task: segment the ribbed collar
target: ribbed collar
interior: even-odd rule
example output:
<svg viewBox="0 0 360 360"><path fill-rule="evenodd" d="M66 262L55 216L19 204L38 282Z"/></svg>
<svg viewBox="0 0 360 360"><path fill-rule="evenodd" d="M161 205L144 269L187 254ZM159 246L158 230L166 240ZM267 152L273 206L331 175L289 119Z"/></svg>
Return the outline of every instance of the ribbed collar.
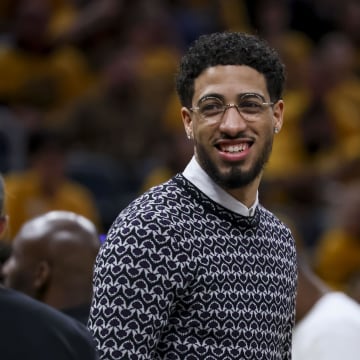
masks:
<svg viewBox="0 0 360 360"><path fill-rule="evenodd" d="M198 163L194 156L191 160L183 172L183 176L192 183L212 200L226 208L240 215L249 217L254 215L258 204L258 192L257 192L255 201L253 205L249 208L229 194L216 184L201 167Z"/></svg>

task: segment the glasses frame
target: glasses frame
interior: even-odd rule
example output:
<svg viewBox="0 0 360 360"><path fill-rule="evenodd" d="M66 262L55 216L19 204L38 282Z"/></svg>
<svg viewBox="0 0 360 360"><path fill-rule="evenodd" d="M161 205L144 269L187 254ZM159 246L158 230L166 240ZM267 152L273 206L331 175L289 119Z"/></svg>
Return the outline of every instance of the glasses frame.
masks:
<svg viewBox="0 0 360 360"><path fill-rule="evenodd" d="M236 108L236 109L239 114L244 120L249 121L247 116L245 115L241 112L239 104L231 103L227 103L229 104L223 104L223 106L222 113L221 111L218 115L214 115L216 118L219 114L219 119L215 120L217 121L221 121L227 110L231 108ZM261 103L258 104L265 107L267 106L271 106L275 105L276 102L266 102L264 97L261 95L257 93L243 93L240 97L239 102L245 98L250 97L255 97L261 100ZM206 100L210 98L215 98L213 99L221 100L222 99L217 96L210 96L208 95L203 98L199 101L197 106L192 107L188 108L191 112L197 113L199 116L205 120L209 120L209 118L208 118L199 112L200 108L201 102ZM261 112L258 114L262 114L262 110ZM211 116L210 119L211 121Z"/></svg>

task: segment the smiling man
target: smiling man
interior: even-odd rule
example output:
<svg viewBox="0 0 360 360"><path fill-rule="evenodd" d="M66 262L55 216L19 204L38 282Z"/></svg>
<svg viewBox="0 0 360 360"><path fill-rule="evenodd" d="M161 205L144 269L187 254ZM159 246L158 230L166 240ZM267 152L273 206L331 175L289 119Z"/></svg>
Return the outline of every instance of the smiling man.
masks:
<svg viewBox="0 0 360 360"><path fill-rule="evenodd" d="M95 337L102 359L210 360L223 359L291 359L291 337L294 319L296 280L296 258L294 241L289 229L258 202L258 191L263 169L270 155L274 136L282 127L284 105L281 98L284 84L284 67L276 52L257 36L241 33L216 33L201 36L182 58L176 80L177 91L182 105L181 114L187 136L194 144L194 156L183 172L143 194L122 211L114 222L97 259L94 277L94 292L89 327Z"/></svg>

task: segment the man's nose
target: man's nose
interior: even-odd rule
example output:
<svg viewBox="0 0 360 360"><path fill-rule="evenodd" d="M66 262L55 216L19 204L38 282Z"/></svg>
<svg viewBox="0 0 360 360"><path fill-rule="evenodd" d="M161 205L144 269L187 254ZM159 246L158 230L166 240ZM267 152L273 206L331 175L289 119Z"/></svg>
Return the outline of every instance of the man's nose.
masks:
<svg viewBox="0 0 360 360"><path fill-rule="evenodd" d="M228 133L231 135L236 134L241 131L242 131L246 128L247 124L243 117L242 116L236 104L228 104L225 109L220 126L221 131Z"/></svg>

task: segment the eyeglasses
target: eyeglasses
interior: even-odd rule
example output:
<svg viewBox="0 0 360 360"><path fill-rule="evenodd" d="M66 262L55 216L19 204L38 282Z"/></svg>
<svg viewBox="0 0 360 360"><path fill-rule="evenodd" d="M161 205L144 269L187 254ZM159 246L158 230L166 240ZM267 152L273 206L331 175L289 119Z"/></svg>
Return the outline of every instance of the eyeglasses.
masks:
<svg viewBox="0 0 360 360"><path fill-rule="evenodd" d="M204 120L213 121L220 121L227 110L233 107L237 109L237 110L244 120L249 121L256 121L260 119L265 109L270 106L275 104L272 102L266 102L264 98L260 94L254 93L246 93L241 95L238 104L226 104L219 98L215 96L209 96L204 98L200 101L198 106L189 108L189 110L193 112L197 112Z"/></svg>

